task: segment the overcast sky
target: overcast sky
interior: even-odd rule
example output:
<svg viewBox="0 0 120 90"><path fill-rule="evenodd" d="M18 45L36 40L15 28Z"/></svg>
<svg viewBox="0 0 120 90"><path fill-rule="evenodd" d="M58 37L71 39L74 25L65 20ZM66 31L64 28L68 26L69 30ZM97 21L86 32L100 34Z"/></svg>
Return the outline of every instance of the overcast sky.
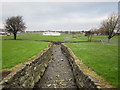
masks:
<svg viewBox="0 0 120 90"><path fill-rule="evenodd" d="M109 15L113 13L113 12L116 13L118 12L118 3L116 2L78 2L15 2L3 2L2 5L2 17L2 21L0 21L1 24L0 27L3 27L3 24L8 17L20 15L21 16L23 16L23 18L26 24L27 28L26 30L87 30L97 28L99 27L102 20L106 19Z"/></svg>

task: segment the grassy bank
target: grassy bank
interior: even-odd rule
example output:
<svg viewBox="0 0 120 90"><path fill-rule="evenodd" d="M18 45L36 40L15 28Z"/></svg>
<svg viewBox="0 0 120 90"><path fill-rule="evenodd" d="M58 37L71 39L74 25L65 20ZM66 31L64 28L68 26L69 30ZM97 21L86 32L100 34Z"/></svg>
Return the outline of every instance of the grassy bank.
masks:
<svg viewBox="0 0 120 90"><path fill-rule="evenodd" d="M115 43L118 40L116 40L117 39L116 37L111 40L115 42L113 43L115 44L102 44L101 42L87 43L69 43L65 44L68 45L73 51L77 57L81 60L88 66L91 68L97 73L103 77L109 82L117 87L118 83L118 45L116 44ZM99 39L102 37L97 36L99 37L95 37ZM102 38L104 38L103 36Z"/></svg>
<svg viewBox="0 0 120 90"><path fill-rule="evenodd" d="M33 56L37 54L42 50L46 48L47 48L48 43L42 42L29 41L23 40L3 40L2 45L2 67L3 69L10 68L16 65L17 64L18 64L27 60Z"/></svg>

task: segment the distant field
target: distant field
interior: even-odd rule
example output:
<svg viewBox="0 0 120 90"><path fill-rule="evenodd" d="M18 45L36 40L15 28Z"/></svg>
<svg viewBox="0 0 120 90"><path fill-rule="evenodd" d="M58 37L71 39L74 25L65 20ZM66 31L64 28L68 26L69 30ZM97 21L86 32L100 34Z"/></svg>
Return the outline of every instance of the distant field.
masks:
<svg viewBox="0 0 120 90"><path fill-rule="evenodd" d="M66 41L66 37L69 37L70 40L68 41L86 41L89 39L83 35L79 34L62 34L59 36L45 36L39 33L23 33L19 35L18 34L17 39L30 40L46 40L59 41ZM102 40L100 39L104 40L105 39L106 41L107 37L105 36L94 36L93 35L92 40ZM13 39L13 36L3 36L3 39Z"/></svg>
<svg viewBox="0 0 120 90"><path fill-rule="evenodd" d="M67 35L67 34L63 34L60 36L45 36L41 34L37 33L24 33L22 34L17 36L17 39L30 40L46 40L59 41L64 41L66 37L67 36L73 36L71 34ZM13 36L6 36L8 37L3 37L3 39L10 39L11 38L12 40Z"/></svg>
<svg viewBox="0 0 120 90"><path fill-rule="evenodd" d="M66 45L70 47L78 58L83 61L86 65L93 69L95 72L104 77L107 81L111 83L117 87L118 83L118 47L117 43L118 45L117 39L118 41L117 37L115 37L112 39L110 44L106 43L102 44L101 42L93 43L66 43ZM96 36L93 38L99 40L101 39L105 39L104 36Z"/></svg>

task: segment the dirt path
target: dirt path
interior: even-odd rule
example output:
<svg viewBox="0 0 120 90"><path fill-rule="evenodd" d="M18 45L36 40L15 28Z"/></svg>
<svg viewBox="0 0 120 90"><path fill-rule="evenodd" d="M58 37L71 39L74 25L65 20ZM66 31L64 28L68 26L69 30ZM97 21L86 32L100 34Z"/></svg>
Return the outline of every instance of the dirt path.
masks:
<svg viewBox="0 0 120 90"><path fill-rule="evenodd" d="M35 88L72 88L76 89L74 88L78 89L77 88L74 78L71 68L69 65L69 63L66 57L62 54L61 50L61 46L59 45L54 45L53 56L54 59L50 62L48 67L44 75L40 81L41 82L38 82L35 86Z"/></svg>

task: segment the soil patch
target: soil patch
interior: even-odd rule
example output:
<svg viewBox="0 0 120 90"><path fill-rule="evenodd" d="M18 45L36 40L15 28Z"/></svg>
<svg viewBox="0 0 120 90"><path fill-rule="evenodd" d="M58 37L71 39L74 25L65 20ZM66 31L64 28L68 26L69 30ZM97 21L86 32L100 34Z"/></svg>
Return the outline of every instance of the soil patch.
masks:
<svg viewBox="0 0 120 90"><path fill-rule="evenodd" d="M1 77L0 81L4 79L7 75L11 73L11 71L0 71L0 75L2 75L2 79Z"/></svg>

